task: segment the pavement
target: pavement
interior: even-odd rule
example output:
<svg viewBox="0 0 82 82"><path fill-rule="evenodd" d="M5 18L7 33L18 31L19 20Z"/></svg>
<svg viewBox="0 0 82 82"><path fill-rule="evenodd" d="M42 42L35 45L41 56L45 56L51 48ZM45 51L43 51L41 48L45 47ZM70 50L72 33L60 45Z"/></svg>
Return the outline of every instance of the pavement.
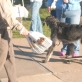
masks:
<svg viewBox="0 0 82 82"><path fill-rule="evenodd" d="M20 82L82 82L82 66L81 62L75 61L74 61L70 64L66 64L64 59L61 59L58 55L58 51L59 53L62 47L62 44L59 44L61 45L55 47L54 50L53 54L49 62L45 63L40 62L45 59L46 55L46 51L42 54L36 54L32 52L26 39L24 38L19 38L15 39L17 38L13 39L14 50L15 52L16 68L18 80ZM7 76L4 67L0 72L0 77L2 81L3 82L7 82L8 78L7 80ZM82 46L81 44L80 51L81 51L80 54L81 56L82 50Z"/></svg>

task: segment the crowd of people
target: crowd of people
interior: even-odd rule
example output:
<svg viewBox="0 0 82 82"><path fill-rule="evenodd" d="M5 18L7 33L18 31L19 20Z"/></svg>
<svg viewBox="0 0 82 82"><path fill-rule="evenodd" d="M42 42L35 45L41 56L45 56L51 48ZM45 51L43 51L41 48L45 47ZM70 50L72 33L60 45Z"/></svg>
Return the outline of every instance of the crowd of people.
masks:
<svg viewBox="0 0 82 82"><path fill-rule="evenodd" d="M27 36L28 34L28 30L24 27L22 23L21 24L22 18L23 16L17 11L15 12L18 12L19 14L14 15L15 11L13 12L13 7L12 5L10 0L0 0L0 70L4 67L5 67L7 74L8 78L8 82L18 82L17 79L15 69L15 61L13 48L12 39L12 30L15 29L19 30L19 33L22 35ZM81 11L81 7L80 4L81 0L52 0L47 0L47 6L46 4L49 13L51 13L52 8L51 5L53 4L54 6L56 10L56 17L62 22L72 24L79 24L80 22ZM31 12L31 20L30 31L36 31L42 33L43 33L42 24L39 12L43 2L43 0L30 0ZM73 57L79 56L80 54L80 41L78 40L79 41L74 42L74 52ZM63 45L63 49L62 47L60 54L59 52L59 56L65 56L66 53L68 49L67 50L68 46L66 43L62 43ZM21 6L20 4L15 6L14 7L16 11L17 6ZM26 16L24 15L26 17L28 16L26 13ZM25 8L25 12L27 12L26 10ZM54 5L53 3L55 1Z"/></svg>

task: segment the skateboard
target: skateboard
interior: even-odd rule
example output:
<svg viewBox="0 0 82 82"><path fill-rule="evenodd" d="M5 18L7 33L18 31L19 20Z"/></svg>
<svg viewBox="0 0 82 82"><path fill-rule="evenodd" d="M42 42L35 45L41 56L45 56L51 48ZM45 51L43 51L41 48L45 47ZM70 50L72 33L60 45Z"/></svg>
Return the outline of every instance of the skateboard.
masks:
<svg viewBox="0 0 82 82"><path fill-rule="evenodd" d="M60 58L65 60L65 63L70 64L72 63L70 62L78 62L82 64L82 56L75 57L67 56L60 56Z"/></svg>

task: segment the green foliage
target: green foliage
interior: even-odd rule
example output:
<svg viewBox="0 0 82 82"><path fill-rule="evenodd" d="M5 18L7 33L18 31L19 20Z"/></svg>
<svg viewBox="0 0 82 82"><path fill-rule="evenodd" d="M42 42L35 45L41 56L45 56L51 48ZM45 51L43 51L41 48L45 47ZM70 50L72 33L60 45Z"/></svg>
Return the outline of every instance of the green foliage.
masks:
<svg viewBox="0 0 82 82"><path fill-rule="evenodd" d="M42 22L48 15L49 17L49 13L47 12L47 8L41 8L40 11L40 15ZM29 31L31 22L30 15L30 9L29 11L29 17L28 18L23 20L23 24L26 28L27 29L28 29ZM50 35L50 31L49 27L45 25L44 27L43 25L43 30L44 36L45 34L48 38ZM13 33L13 38L23 38L25 36L21 36L17 30L14 30Z"/></svg>

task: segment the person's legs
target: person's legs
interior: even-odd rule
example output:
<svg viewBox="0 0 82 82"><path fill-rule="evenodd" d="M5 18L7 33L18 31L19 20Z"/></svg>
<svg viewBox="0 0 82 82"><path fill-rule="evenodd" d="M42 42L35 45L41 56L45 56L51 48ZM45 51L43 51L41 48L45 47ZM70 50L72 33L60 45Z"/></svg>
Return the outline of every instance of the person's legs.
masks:
<svg viewBox="0 0 82 82"><path fill-rule="evenodd" d="M67 18L67 23L69 23L69 24L79 24L80 23L80 15L81 15L81 11L80 10L77 10L73 12L72 10L70 13L74 14L73 16L70 16L70 17L68 16L69 18ZM80 53L80 40L78 40L78 41L74 42L74 55L73 56L79 56ZM78 12L76 13L76 12ZM67 15L68 15L68 14Z"/></svg>
<svg viewBox="0 0 82 82"><path fill-rule="evenodd" d="M36 31L37 18L37 14L36 3L32 2L31 2L31 22L30 31Z"/></svg>
<svg viewBox="0 0 82 82"><path fill-rule="evenodd" d="M43 33L42 24L40 17L40 15L38 13L37 20L37 30L38 32Z"/></svg>
<svg viewBox="0 0 82 82"><path fill-rule="evenodd" d="M56 15L59 20L64 23L66 22L66 18L62 18L62 10L60 10L56 9ZM63 46L60 53L57 55L62 56L64 56L65 55L67 51L67 46L69 46L65 43L62 43Z"/></svg>
<svg viewBox="0 0 82 82"><path fill-rule="evenodd" d="M68 11L65 13L66 17L67 18L62 18L61 15L61 10L57 10L56 13L57 17L61 22L65 22L71 24L79 24L80 22L80 15L81 11L80 10L72 11ZM75 52L74 50L74 55L72 56L78 56L79 55L80 45L80 41L79 40L75 42L74 43L74 48ZM59 54L60 56L65 55L65 54L67 51L67 47L68 45L63 43L63 48L62 48L60 53Z"/></svg>
<svg viewBox="0 0 82 82"><path fill-rule="evenodd" d="M3 68L7 57L8 49L8 41L6 37L8 35L6 31L5 33L6 30L2 29L2 31L0 28L0 70Z"/></svg>
<svg viewBox="0 0 82 82"><path fill-rule="evenodd" d="M39 9L37 15L37 31L41 33L43 33L42 26L42 24L40 16L39 11L42 5L42 2L39 1L37 4L37 6Z"/></svg>
<svg viewBox="0 0 82 82"><path fill-rule="evenodd" d="M15 68L14 61L15 63L14 59L13 46L11 41L12 37L11 39L12 31L10 30L7 31L6 29L2 29L4 30L0 30L0 71L4 65L4 67L5 67L8 78L9 81L7 82L17 82L16 77L15 70Z"/></svg>
<svg viewBox="0 0 82 82"><path fill-rule="evenodd" d="M37 31L42 32L42 27L41 20L39 14L39 10L42 5L42 2L38 1L33 1L35 2L31 2L31 22L32 20L30 28L31 31Z"/></svg>
<svg viewBox="0 0 82 82"><path fill-rule="evenodd" d="M8 49L9 49L8 52L5 64L4 66L8 77L8 82L17 82L16 74L15 65L15 61L13 48L12 39L12 31L10 30L6 31L8 32L8 36L6 36L8 39L8 46L9 44Z"/></svg>

